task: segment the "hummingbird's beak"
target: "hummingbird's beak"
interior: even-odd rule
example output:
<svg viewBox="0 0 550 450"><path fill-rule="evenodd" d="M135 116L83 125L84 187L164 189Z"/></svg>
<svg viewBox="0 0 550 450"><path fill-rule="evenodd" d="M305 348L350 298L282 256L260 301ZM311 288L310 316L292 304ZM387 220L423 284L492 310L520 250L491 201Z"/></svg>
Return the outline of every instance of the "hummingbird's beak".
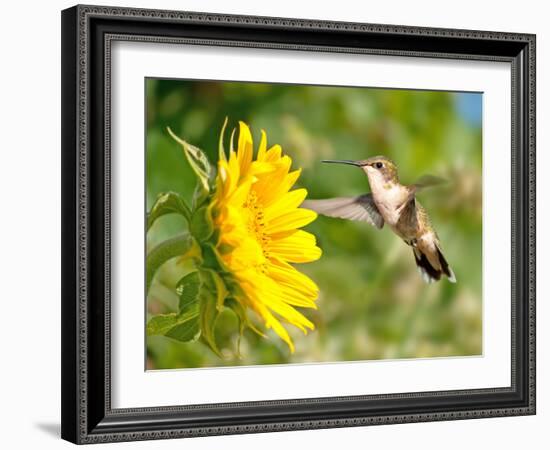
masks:
<svg viewBox="0 0 550 450"><path fill-rule="evenodd" d="M362 167L362 165L359 161L347 160L322 160L323 163L334 163L351 165L359 167Z"/></svg>

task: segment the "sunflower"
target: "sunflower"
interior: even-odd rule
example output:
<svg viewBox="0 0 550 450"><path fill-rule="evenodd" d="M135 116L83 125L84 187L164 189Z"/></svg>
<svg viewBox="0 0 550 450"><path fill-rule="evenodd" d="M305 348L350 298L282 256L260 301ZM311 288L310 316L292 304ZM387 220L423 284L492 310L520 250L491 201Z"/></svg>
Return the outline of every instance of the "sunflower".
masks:
<svg viewBox="0 0 550 450"><path fill-rule="evenodd" d="M213 205L213 221L218 234L216 249L225 267L240 289L232 294L242 306L255 312L264 321L266 328L272 329L294 352L294 345L282 321L297 327L305 333L314 329L314 324L295 308L315 308L319 289L311 279L296 269L292 264L312 262L320 258L321 253L314 236L300 228L316 219L316 212L299 207L307 195L307 189L291 189L300 176L300 170L291 171L292 159L287 155L283 155L280 145L275 145L268 149L266 133L262 130L257 156L253 160L253 142L249 127L240 121L237 150L230 149L228 159L222 151L219 161Z"/></svg>

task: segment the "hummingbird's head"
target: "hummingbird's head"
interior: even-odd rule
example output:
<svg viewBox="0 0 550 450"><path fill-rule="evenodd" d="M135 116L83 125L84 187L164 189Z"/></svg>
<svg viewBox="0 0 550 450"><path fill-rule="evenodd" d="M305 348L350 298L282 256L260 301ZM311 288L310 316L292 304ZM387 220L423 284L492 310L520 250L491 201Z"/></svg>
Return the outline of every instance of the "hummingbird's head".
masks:
<svg viewBox="0 0 550 450"><path fill-rule="evenodd" d="M323 162L330 163L338 163L352 165L359 167L367 174L371 188L373 184L382 185L388 185L399 182L397 168L394 162L383 156L377 156L362 160L355 161L347 160L323 160Z"/></svg>

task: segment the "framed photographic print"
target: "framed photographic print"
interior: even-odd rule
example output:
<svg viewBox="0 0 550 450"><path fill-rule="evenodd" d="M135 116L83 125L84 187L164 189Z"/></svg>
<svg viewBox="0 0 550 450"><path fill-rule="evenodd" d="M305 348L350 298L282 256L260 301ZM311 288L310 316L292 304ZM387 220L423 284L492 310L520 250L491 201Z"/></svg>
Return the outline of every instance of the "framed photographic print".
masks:
<svg viewBox="0 0 550 450"><path fill-rule="evenodd" d="M62 12L62 186L63 190L62 351L62 437L76 443L87 443L535 414L535 35L89 6L76 6Z"/></svg>

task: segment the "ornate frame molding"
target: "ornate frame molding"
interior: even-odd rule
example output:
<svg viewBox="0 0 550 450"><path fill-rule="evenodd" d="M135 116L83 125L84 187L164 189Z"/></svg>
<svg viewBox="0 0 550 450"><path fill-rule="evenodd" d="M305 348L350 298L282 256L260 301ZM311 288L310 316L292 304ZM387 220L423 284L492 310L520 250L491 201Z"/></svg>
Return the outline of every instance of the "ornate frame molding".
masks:
<svg viewBox="0 0 550 450"><path fill-rule="evenodd" d="M352 426L535 414L535 35L526 34L291 19L91 6L77 6L63 11L63 95L62 99L63 113L63 219L62 367L63 385L62 412L62 437L77 443L89 443ZM512 63L512 146L513 150L512 273L513 308L512 313L512 386L507 388L350 397L343 397L158 408L112 409L110 399L110 85L111 43L116 40L253 47L257 48L376 54L420 57L506 61ZM353 402L378 405L357 415L350 410L337 417L328 412L330 404ZM239 418L250 416L247 420L223 421L209 416L212 410L234 411ZM307 419L284 419L284 407L305 407ZM467 408L439 405L437 398L454 398L466 404ZM252 416L260 410L277 412L270 421L255 421ZM383 400L399 401L408 407L384 412ZM152 23L165 27L156 36L145 32ZM350 35L360 39L362 45L350 45ZM237 30L246 30L248 38L239 38ZM98 344L104 349L97 355Z"/></svg>

